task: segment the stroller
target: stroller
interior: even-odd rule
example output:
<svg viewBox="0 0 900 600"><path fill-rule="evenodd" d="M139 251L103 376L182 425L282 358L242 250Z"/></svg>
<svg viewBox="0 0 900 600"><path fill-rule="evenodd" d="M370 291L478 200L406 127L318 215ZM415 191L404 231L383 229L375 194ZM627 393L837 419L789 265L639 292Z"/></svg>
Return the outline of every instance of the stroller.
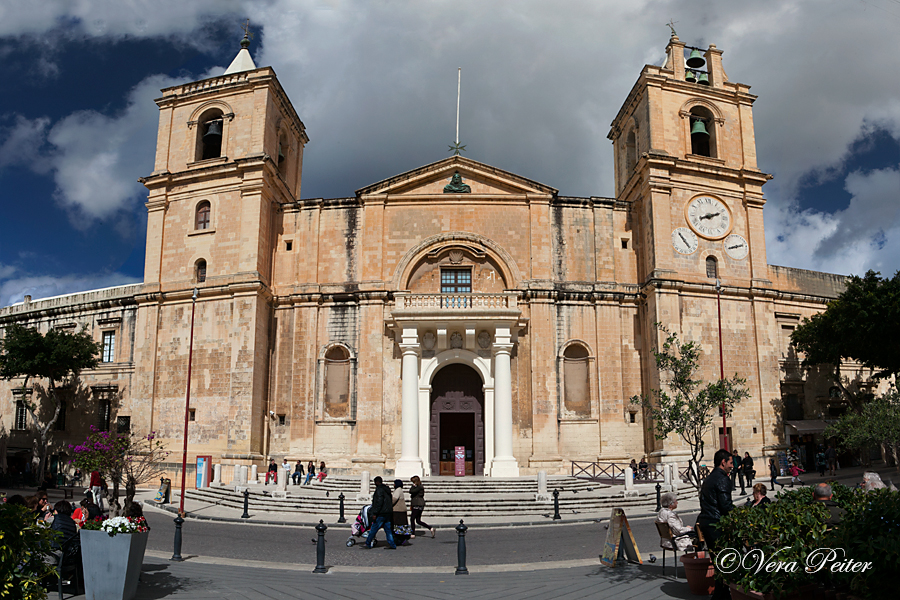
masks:
<svg viewBox="0 0 900 600"><path fill-rule="evenodd" d="M372 504L363 506L351 527L351 534L346 543L347 548L356 545L356 538L363 538L367 535L372 524L369 517L369 512ZM373 546L377 544L377 540L373 540Z"/></svg>

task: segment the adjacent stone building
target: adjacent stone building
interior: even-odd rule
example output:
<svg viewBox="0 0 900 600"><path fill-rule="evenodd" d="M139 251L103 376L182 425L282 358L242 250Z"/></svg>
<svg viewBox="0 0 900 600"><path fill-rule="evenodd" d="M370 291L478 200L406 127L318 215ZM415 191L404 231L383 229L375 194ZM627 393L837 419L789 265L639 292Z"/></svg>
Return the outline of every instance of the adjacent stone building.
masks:
<svg viewBox="0 0 900 600"><path fill-rule="evenodd" d="M66 426L54 437L59 450L84 435L87 423L157 432L177 451L182 443L189 347L192 351L189 455L212 455L214 463L261 464L269 456L324 461L335 470L452 475L455 447L465 447L467 473L500 477L569 470L570 461L684 460L685 452L677 439L655 441L640 410L628 400L660 384L650 351L661 339L656 322L704 346L703 378L718 379L719 299L725 372L746 378L751 394L728 422L731 445L757 456L782 448L785 441L784 400L800 406L799 420L828 413L828 381L804 381L787 346L791 329L841 292L843 277L767 264L761 188L770 177L757 168L750 86L729 81L715 45L699 53L672 36L664 67L645 66L608 132L615 155L615 198L565 196L555 188L458 155L374 183L345 198L300 198L306 130L271 68L255 68L245 46L225 75L162 90L155 170L142 180L149 192L144 284L17 304L0 310L0 326L19 321L43 328L88 326L100 342L116 344L99 369L82 377L91 394L69 410ZM0 390L0 412L14 452L32 447L26 425L17 417L13 382Z"/></svg>

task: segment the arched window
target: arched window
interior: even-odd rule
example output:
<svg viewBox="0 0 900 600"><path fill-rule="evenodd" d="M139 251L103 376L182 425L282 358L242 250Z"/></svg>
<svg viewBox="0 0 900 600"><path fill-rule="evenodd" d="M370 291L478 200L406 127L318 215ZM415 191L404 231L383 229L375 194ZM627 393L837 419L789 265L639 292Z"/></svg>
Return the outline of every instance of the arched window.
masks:
<svg viewBox="0 0 900 600"><path fill-rule="evenodd" d="M718 278L717 259L713 256L708 256L706 259L706 274L708 278Z"/></svg>
<svg viewBox="0 0 900 600"><path fill-rule="evenodd" d="M205 282L207 274L207 262L203 259L199 259L195 264L195 280L197 283L201 283Z"/></svg>
<svg viewBox="0 0 900 600"><path fill-rule="evenodd" d="M211 205L209 201L202 201L197 205L195 219L195 230L204 230L209 229L210 223Z"/></svg>
<svg viewBox="0 0 900 600"><path fill-rule="evenodd" d="M700 106L695 106L690 111L690 126L691 154L698 156L716 157L716 135L715 120L712 113L707 108Z"/></svg>
<svg viewBox="0 0 900 600"><path fill-rule="evenodd" d="M218 109L213 109L203 114L198 122L197 160L202 160L221 157L223 130L224 123L222 111Z"/></svg>
<svg viewBox="0 0 900 600"><path fill-rule="evenodd" d="M283 178L287 176L287 168L288 162L287 157L290 150L285 134L283 133L279 136L277 154L277 163L278 169Z"/></svg>
<svg viewBox="0 0 900 600"><path fill-rule="evenodd" d="M625 150L626 171L625 176L626 180L631 176L636 165L637 159L637 147L635 131L633 129L626 135Z"/></svg>
<svg viewBox="0 0 900 600"><path fill-rule="evenodd" d="M590 367L592 362L588 350L582 344L574 343L566 348L563 354L563 414L580 418L591 418L591 396Z"/></svg>
<svg viewBox="0 0 900 600"><path fill-rule="evenodd" d="M323 400L322 405L322 413L325 420L355 420L355 409L353 405L353 378L354 362L348 349L341 345L335 345L327 350L320 362L322 369L321 373L322 381L321 396Z"/></svg>

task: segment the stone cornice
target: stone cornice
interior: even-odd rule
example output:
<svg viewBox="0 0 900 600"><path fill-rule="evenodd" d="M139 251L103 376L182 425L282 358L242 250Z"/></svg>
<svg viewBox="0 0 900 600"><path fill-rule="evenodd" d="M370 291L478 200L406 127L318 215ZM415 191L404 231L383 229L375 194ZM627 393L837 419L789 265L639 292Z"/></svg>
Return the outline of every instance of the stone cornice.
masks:
<svg viewBox="0 0 900 600"><path fill-rule="evenodd" d="M721 295L733 298L744 298L748 300L786 301L824 305L833 300L833 297L805 294L755 286L727 285L722 284ZM642 293L657 291L673 291L679 293L689 293L707 295L716 295L715 283L708 284L652 277L647 279L641 287Z"/></svg>

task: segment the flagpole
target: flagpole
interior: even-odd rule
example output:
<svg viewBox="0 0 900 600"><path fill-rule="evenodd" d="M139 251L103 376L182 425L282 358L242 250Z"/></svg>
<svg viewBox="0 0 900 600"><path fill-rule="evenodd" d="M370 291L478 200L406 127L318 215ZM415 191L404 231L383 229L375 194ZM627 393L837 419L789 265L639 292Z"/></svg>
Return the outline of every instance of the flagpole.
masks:
<svg viewBox="0 0 900 600"><path fill-rule="evenodd" d="M458 68L458 92L457 103L456 126L456 143L458 146L459 140L459 117L460 101L461 79L461 68Z"/></svg>

